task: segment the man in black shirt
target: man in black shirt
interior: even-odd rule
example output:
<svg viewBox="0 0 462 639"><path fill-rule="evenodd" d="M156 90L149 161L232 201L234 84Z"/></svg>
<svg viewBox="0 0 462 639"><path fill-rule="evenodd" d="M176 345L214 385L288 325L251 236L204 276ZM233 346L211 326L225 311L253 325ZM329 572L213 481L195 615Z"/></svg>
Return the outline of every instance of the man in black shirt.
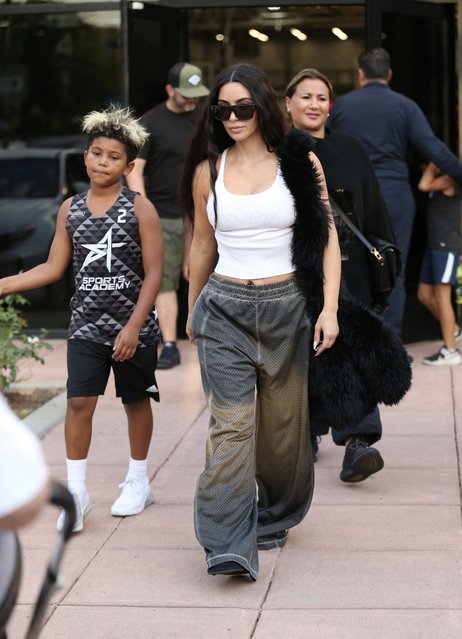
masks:
<svg viewBox="0 0 462 639"><path fill-rule="evenodd" d="M178 301L177 294L182 270L187 280L187 257L190 239L188 233L185 234L178 201L177 192L185 155L194 129L200 114L198 104L201 97L208 95L209 91L202 82L202 72L198 67L181 61L170 69L166 86L167 100L163 103L146 112L141 118L141 122L150 134L149 138L136 159L134 169L127 179L130 188L147 196L156 208L161 220L164 244L164 271L161 289L156 301L156 305L163 343L163 349L157 364L157 369L168 369L180 364L180 355L176 345L177 333Z"/></svg>

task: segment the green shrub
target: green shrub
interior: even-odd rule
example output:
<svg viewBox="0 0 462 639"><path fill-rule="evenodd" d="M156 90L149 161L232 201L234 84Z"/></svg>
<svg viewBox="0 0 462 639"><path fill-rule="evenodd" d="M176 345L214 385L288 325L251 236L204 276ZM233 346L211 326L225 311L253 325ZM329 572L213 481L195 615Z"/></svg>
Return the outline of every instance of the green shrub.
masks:
<svg viewBox="0 0 462 639"><path fill-rule="evenodd" d="M26 359L30 359L44 363L43 359L39 354L40 349L52 349L51 345L45 342L46 333L45 329L41 329L38 335L32 337L27 335L23 331L27 326L27 322L17 307L30 303L23 297L16 294L10 294L0 299L0 389L5 390L17 379L19 362Z"/></svg>

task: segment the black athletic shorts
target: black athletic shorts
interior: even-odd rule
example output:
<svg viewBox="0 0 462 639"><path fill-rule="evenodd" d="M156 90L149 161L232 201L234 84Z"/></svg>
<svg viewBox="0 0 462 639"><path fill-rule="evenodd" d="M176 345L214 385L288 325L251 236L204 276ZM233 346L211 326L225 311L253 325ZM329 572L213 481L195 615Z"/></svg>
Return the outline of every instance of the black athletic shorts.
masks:
<svg viewBox="0 0 462 639"><path fill-rule="evenodd" d="M127 404L139 401L148 396L159 402L159 393L155 375L157 360L157 346L138 347L133 357L120 363L112 358L113 351L112 347L89 341L76 339L69 339L67 345L67 366L68 370L67 397L92 397L104 394L107 384L111 368L114 375L116 396L122 398L122 403Z"/></svg>

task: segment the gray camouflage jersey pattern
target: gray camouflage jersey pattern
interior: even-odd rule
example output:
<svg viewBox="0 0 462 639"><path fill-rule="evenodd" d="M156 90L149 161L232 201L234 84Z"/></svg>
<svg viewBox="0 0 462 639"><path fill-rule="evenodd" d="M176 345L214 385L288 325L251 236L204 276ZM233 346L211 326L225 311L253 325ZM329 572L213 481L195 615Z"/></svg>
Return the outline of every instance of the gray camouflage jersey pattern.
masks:
<svg viewBox="0 0 462 639"><path fill-rule="evenodd" d="M138 222L134 208L134 201L136 193L127 188L123 188L122 192L111 208L101 216L94 216L87 207L86 200L87 192L74 196L67 218L66 227L73 244L73 269L75 281L75 291L70 304L72 313L69 330L69 339L81 339L111 346L116 336L126 324L132 314L138 299L144 276ZM160 338L156 312L153 306L139 334L139 346L156 344Z"/></svg>

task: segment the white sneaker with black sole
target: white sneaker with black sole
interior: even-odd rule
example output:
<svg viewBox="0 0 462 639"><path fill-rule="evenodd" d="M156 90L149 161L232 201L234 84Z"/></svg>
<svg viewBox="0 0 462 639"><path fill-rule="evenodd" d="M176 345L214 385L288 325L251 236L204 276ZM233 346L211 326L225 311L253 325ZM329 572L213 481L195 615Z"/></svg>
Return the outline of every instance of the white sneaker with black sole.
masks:
<svg viewBox="0 0 462 639"><path fill-rule="evenodd" d="M458 365L462 363L462 357L458 349L452 350L449 349L444 346L442 346L439 351L435 354L431 356L425 357L423 360L423 364L427 365L438 366L454 366Z"/></svg>
<svg viewBox="0 0 462 639"><path fill-rule="evenodd" d="M121 495L116 499L111 508L111 515L121 517L135 515L141 513L145 508L154 503L154 497L148 479L139 480L135 478L129 477L118 486L123 488Z"/></svg>

